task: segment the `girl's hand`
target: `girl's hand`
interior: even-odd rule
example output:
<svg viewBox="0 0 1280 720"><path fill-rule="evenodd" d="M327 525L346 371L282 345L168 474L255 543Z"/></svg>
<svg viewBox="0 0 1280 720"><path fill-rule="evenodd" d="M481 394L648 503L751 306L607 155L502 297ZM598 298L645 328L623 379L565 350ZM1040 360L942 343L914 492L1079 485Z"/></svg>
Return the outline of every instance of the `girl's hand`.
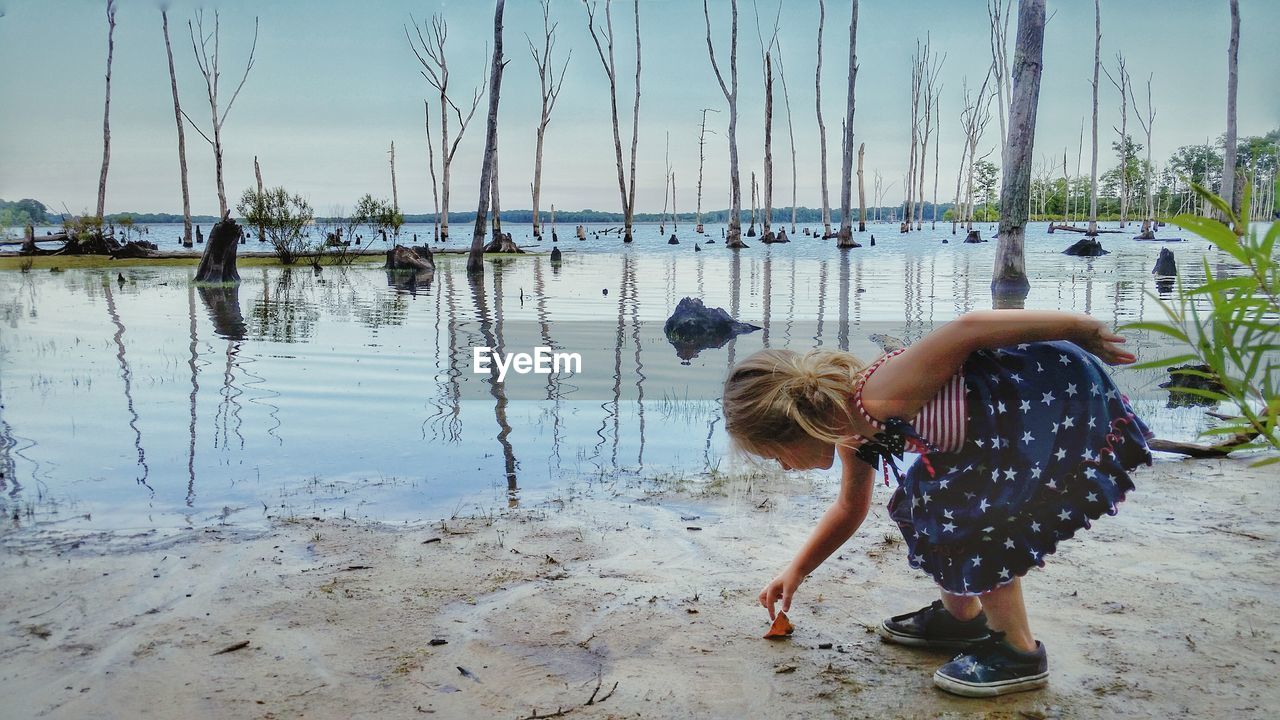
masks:
<svg viewBox="0 0 1280 720"><path fill-rule="evenodd" d="M804 577L794 574L789 568L779 575L761 590L759 597L759 601L761 605L768 609L771 621L776 618L775 603L781 598L783 612L789 611L793 595L803 581Z"/></svg>
<svg viewBox="0 0 1280 720"><path fill-rule="evenodd" d="M1112 331L1107 324L1086 316L1082 321L1082 326L1080 332L1074 342L1082 348L1091 353L1110 365L1130 364L1136 361L1136 356L1120 347L1126 340Z"/></svg>

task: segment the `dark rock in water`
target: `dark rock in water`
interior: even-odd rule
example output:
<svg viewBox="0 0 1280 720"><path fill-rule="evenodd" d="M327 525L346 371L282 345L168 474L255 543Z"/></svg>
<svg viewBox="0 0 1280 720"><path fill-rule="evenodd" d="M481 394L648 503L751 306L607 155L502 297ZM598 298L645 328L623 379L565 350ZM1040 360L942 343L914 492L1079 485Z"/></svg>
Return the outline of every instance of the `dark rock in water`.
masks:
<svg viewBox="0 0 1280 720"><path fill-rule="evenodd" d="M1225 388L1216 376L1213 376L1210 366L1201 364L1189 364L1167 368L1171 379L1158 387L1168 389L1170 393L1166 406L1171 408L1176 407L1210 407L1218 405L1218 401L1204 396L1183 391L1182 388L1188 388L1220 393L1225 392Z"/></svg>
<svg viewBox="0 0 1280 720"><path fill-rule="evenodd" d="M715 244L716 242L714 239L714 238L706 240L707 244Z"/></svg>
<svg viewBox="0 0 1280 720"><path fill-rule="evenodd" d="M676 235L673 233L668 240L668 244L671 245L679 244L679 241Z"/></svg>
<svg viewBox="0 0 1280 720"><path fill-rule="evenodd" d="M1104 250L1099 241L1093 237L1085 237L1064 250L1063 254L1075 256L1094 257L1109 254L1109 251Z"/></svg>
<svg viewBox="0 0 1280 720"><path fill-rule="evenodd" d="M609 291L607 290L609 289L605 288L603 289L602 290L602 295L607 296Z"/></svg>
<svg viewBox="0 0 1280 720"><path fill-rule="evenodd" d="M696 357L702 350L719 348L738 335L762 329L758 326L735 321L723 308L707 308L701 299L686 297L680 301L675 310L664 325L664 333L675 349L677 356L686 361Z"/></svg>
<svg viewBox="0 0 1280 720"><path fill-rule="evenodd" d="M1154 275L1173 276L1177 274L1176 264L1173 252L1166 248L1161 248L1160 252L1152 272Z"/></svg>
<svg viewBox="0 0 1280 720"><path fill-rule="evenodd" d="M945 238L943 238L941 242L943 243L941 244L949 244L949 240L948 240Z"/></svg>
<svg viewBox="0 0 1280 720"><path fill-rule="evenodd" d="M754 224L752 224L747 231L746 236L751 237L756 237L756 232Z"/></svg>
<svg viewBox="0 0 1280 720"><path fill-rule="evenodd" d="M964 241L966 243L973 244L987 242L981 236L979 230L975 229L968 233Z"/></svg>
<svg viewBox="0 0 1280 720"><path fill-rule="evenodd" d="M695 252L701 252L702 250L699 244L695 243Z"/></svg>
<svg viewBox="0 0 1280 720"><path fill-rule="evenodd" d="M551 262L557 263L562 261L562 252L558 247L554 247L551 252L550 257Z"/></svg>

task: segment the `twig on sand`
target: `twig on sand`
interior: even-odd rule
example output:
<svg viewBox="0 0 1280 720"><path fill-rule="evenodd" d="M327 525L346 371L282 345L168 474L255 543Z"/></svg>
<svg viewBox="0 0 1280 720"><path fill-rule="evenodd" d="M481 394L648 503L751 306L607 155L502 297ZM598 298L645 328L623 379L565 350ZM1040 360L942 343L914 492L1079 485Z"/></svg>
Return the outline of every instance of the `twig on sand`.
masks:
<svg viewBox="0 0 1280 720"><path fill-rule="evenodd" d="M1218 526L1206 526L1207 529L1228 534L1239 536L1261 541L1266 540L1266 538L1246 532L1225 528Z"/></svg>
<svg viewBox="0 0 1280 720"><path fill-rule="evenodd" d="M535 709L532 714L519 719L522 720L541 720L547 718L562 717L578 709L584 708L598 703L602 703L612 695L618 686L618 682L615 682L611 688L601 697L597 698L602 686L602 677L598 672L597 677L597 684L588 700L580 706L573 706L566 708L560 707L554 712L545 714L541 714Z"/></svg>
<svg viewBox="0 0 1280 720"><path fill-rule="evenodd" d="M224 648L212 654L215 656L240 650L250 646L250 640L244 640Z"/></svg>

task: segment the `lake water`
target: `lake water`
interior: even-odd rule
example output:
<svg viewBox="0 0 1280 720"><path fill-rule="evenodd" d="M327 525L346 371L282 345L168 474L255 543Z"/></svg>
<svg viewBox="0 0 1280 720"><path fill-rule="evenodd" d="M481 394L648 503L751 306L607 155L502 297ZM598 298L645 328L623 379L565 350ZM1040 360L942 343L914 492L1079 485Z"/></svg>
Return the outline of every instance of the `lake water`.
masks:
<svg viewBox="0 0 1280 720"><path fill-rule="evenodd" d="M717 225L696 239L689 224L677 230L683 244L668 245L656 226L640 226L630 247L611 235L577 242L571 226L558 227L565 260L555 267L545 255L500 258L487 263L482 285L467 281L464 255L438 255L435 277L415 282L373 266L242 268L240 288L195 288L192 266L0 273L0 507L13 528L88 530L175 529L223 522L256 523L270 516L343 516L390 521L430 521L568 495L589 484L627 492L633 481L730 469L717 394L729 366L761 347L841 346L870 360L879 351L868 335L883 332L911 341L965 311L990 307L989 281L996 243L964 245L941 223L937 230L903 236L888 225L870 227L879 244L845 252L800 233L790 244L726 251ZM1026 307L1080 310L1113 324L1160 317L1151 270L1162 243L1133 242L1130 233L1100 237L1110 256L1078 259L1060 254L1079 234L1048 234L1041 223L1028 232L1027 262L1032 288ZM664 337L661 325L684 296L694 296L764 329L684 360ZM1190 441L1205 424L1203 408L1168 408L1164 371L1116 371L1117 381L1160 437ZM580 373L509 375L503 383L472 369L472 347L529 353L539 345L582 354ZM1171 225L1160 234L1190 241L1168 244L1192 279L1202 255L1221 266L1226 257ZM1153 337L1131 332L1130 343L1144 360L1162 352ZM145 237L173 248L181 226L158 225ZM430 237L430 226L407 226L401 238ZM455 227L454 248L470 242L466 227ZM507 226L521 243L529 226Z"/></svg>

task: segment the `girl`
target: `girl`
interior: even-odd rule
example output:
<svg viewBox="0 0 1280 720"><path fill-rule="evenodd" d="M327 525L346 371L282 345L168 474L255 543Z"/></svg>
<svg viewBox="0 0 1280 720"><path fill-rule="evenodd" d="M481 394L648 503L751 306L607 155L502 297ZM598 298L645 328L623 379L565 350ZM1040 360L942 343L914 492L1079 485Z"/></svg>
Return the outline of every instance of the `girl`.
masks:
<svg viewBox="0 0 1280 720"><path fill-rule="evenodd" d="M1152 435L1111 381L1103 364L1131 364L1136 358L1119 346L1125 340L1091 317L1075 313L996 310L969 313L931 333L907 349L889 353L865 369L849 352L762 350L735 366L724 386L726 430L739 450L778 461L784 469L830 468L838 453L843 469L840 494L788 567L762 590L758 598L773 618L778 600L786 612L800 583L855 532L868 512L876 463L893 469L899 483L888 509L906 539L909 564L930 574L941 589L941 599L917 611L885 620L878 631L886 641L919 647L963 649L933 675L937 687L966 696L989 696L1043 687L1048 679L1046 649L1031 635L1019 579L1064 540L1105 513L1112 514L1133 486L1128 471L1152 460L1146 441ZM905 449L921 456L904 474L894 461Z"/></svg>

